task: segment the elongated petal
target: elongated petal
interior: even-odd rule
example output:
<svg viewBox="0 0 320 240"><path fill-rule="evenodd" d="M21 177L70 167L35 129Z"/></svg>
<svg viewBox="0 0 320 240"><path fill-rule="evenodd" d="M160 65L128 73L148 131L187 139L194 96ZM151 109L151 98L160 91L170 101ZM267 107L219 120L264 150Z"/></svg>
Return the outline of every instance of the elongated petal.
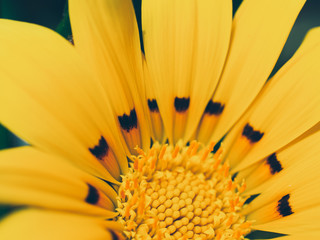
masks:
<svg viewBox="0 0 320 240"><path fill-rule="evenodd" d="M0 239L24 239L41 240L46 239L50 240L63 239L92 240L109 239L114 239L115 234L113 228L120 228L113 223L105 221L102 219L89 217L75 214L71 214L55 211L50 211L35 209L28 209L22 210L13 213L0 222Z"/></svg>
<svg viewBox="0 0 320 240"><path fill-rule="evenodd" d="M310 239L319 239L315 237L315 233L319 233L319 223L314 219L318 219L320 216L320 207L318 206L296 214L293 214L287 217L281 218L277 220L266 223L265 224L255 225L254 228L259 230L276 232L293 235L294 236L304 236L308 239L307 237L309 234L314 237ZM299 239L305 239L304 237ZM297 239L299 238L291 238L293 239Z"/></svg>
<svg viewBox="0 0 320 240"><path fill-rule="evenodd" d="M298 1L286 0L281 1L275 0L245 0L241 5L236 14L233 22L231 42L226 64L221 77L219 85L213 97L212 102L223 107L219 115L210 118L207 113L204 117L205 124L202 124L203 135L208 139L208 133L212 133L211 140L218 141L230 128L249 106L258 94L272 70L279 56L297 16L304 4L306 0L296 0Z"/></svg>
<svg viewBox="0 0 320 240"><path fill-rule="evenodd" d="M181 137L186 141L191 137L214 90L224 63L228 47L231 27L231 22L232 16L231 1L227 0L201 1L180 0L176 1L168 0L144 0L142 3L142 24L145 47L146 59L150 72L158 102L160 112L163 118L165 130L170 142L177 142Z"/></svg>
<svg viewBox="0 0 320 240"><path fill-rule="evenodd" d="M149 129L145 127L148 123L144 117L147 104L144 94L142 67L142 54L140 49L139 34L134 12L133 6L130 0L97 0L93 1L81 0L70 0L69 7L72 30L74 35L75 47L87 61L97 74L111 102L113 112L116 117L119 118L118 125L121 129L126 142L130 151L133 152L136 145L149 147L150 137L148 131Z"/></svg>
<svg viewBox="0 0 320 240"><path fill-rule="evenodd" d="M127 171L127 160L119 139L121 134L117 126L107 99L99 82L88 69L72 45L60 36L52 31L36 25L2 19L0 23L0 111L2 123L29 143L46 151L65 156L75 164L100 177L112 182L120 181L119 173Z"/></svg>
<svg viewBox="0 0 320 240"><path fill-rule="evenodd" d="M320 194L319 188L320 184L315 173L317 171L319 171L319 166L315 166L315 172L311 170L309 165L307 168L301 168L300 174L297 178L297 170L295 171L287 172L288 177L282 176L279 177L276 182L273 182L267 185L263 192L248 205L243 211L244 214L248 215L248 219L255 220L255 224L261 224L285 217L293 215L311 208L319 206L320 204L319 198ZM297 180L293 179L293 176L296 176ZM310 177L305 177L310 174Z"/></svg>
<svg viewBox="0 0 320 240"><path fill-rule="evenodd" d="M283 169L269 180L250 191L246 194L260 194L243 210L243 214L247 214L249 219L254 219L256 224L261 225L279 219L288 217L318 206L320 205L319 195L320 197L320 183L318 179L320 167L319 160L318 162L319 151L317 142L313 140L320 135L315 133L314 135L292 146L292 147L279 152L279 159L284 159L280 162L283 163ZM290 166L290 155L293 163ZM306 158L298 160L299 156ZM297 153L298 157L294 157L294 153Z"/></svg>
<svg viewBox="0 0 320 240"><path fill-rule="evenodd" d="M247 186L247 190L253 190L249 192L252 194L253 192L258 193L262 192L264 188L272 182L276 183L279 179L275 176L283 171L293 171L293 169L300 171L306 164L310 167L317 165L317 160L320 153L319 144L320 146L320 131L319 131L294 144L289 146L270 155L258 165L255 169L250 175L245 178ZM301 175L301 180L306 177L302 174L299 174L296 179ZM283 175L287 175L284 172ZM310 176L308 172L307 176ZM275 177L277 179L272 179ZM270 181L266 180L270 179Z"/></svg>
<svg viewBox="0 0 320 240"><path fill-rule="evenodd" d="M307 229L307 230L300 233L295 234L291 234L287 236L283 236L278 238L274 238L274 240L299 240L303 239L314 240L318 240L320 235L320 230L311 230L311 231ZM303 230L305 230L304 228Z"/></svg>
<svg viewBox="0 0 320 240"><path fill-rule="evenodd" d="M164 142L165 138L165 133L162 118L159 111L158 102L156 98L155 93L154 87L151 81L150 74L148 67L145 61L144 62L144 66L143 71L144 69L144 75L146 90L146 95L148 103L149 115L148 114L150 125L151 131L151 137L155 140L160 142Z"/></svg>
<svg viewBox="0 0 320 240"><path fill-rule="evenodd" d="M238 164L234 170L235 171L242 169L266 157L301 135L319 122L320 110L320 95L318 94L320 89L320 82L317 80L320 75L320 70L318 66L318 60L320 56L320 44L318 36L320 31L320 28L311 31L307 36L302 46L289 62L270 80L260 96L250 110L232 130L225 140L226 144L231 151L228 156L232 166Z"/></svg>
<svg viewBox="0 0 320 240"><path fill-rule="evenodd" d="M28 205L40 207L81 213L86 214L99 215L107 217L112 217L116 214L113 212L116 202L116 193L108 184L74 167L61 159L39 151L31 147L19 147L21 148L7 150L0 152L0 201L2 204L23 205Z"/></svg>

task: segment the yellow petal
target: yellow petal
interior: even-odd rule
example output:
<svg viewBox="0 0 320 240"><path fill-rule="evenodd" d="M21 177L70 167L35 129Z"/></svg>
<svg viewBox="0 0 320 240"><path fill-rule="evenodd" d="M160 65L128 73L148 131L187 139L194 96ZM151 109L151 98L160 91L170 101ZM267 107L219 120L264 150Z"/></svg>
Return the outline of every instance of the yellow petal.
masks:
<svg viewBox="0 0 320 240"><path fill-rule="evenodd" d="M111 182L116 182L115 178L120 180L119 174L127 172L127 163L124 150L121 146L120 136L121 134L112 115L111 108L99 82L89 70L71 44L53 31L36 25L2 19L0 26L0 57L1 61L0 68L0 99L1 119L2 123L29 143L46 151L65 156L83 169ZM105 144L101 147L99 157L93 149L100 144L100 140Z"/></svg>
<svg viewBox="0 0 320 240"><path fill-rule="evenodd" d="M291 234L287 236L283 236L278 238L274 238L274 240L299 240L303 239L314 240L318 240L320 235L320 230L316 229L317 230L311 230L311 231L305 228L301 228L303 229L303 232L295 234Z"/></svg>
<svg viewBox="0 0 320 240"><path fill-rule="evenodd" d="M151 137L155 140L161 143L165 141L164 129L163 124L162 118L159 111L158 104L155 94L154 87L152 84L148 67L145 61L144 62L144 66L143 71L144 69L144 75L146 90L146 95L148 103L149 115L148 114L150 125L151 131Z"/></svg>
<svg viewBox="0 0 320 240"><path fill-rule="evenodd" d="M147 102L145 101L142 68L142 54L140 49L139 34L134 11L133 6L130 0L119 1L115 0L98 0L94 1L80 0L70 0L69 6L70 17L73 35L76 48L85 59L98 76L110 100L115 117L119 118L118 125L122 130L123 136L131 153L136 145L143 146L148 149L150 138L145 117L144 119Z"/></svg>
<svg viewBox="0 0 320 240"><path fill-rule="evenodd" d="M279 200L285 196L287 196L287 207L283 208L286 212L290 208L291 214L293 214L306 210L306 209L320 205L320 183L318 179L320 168L320 164L318 160L319 154L319 143L315 140L319 140L320 132L318 132L302 141L292 146L292 147L279 152L279 158L283 169L267 181L246 193L249 194L261 194L251 202L243 212L245 214L249 214L249 219L255 219L257 224L261 224L278 218L285 215L279 212ZM294 156L295 152L298 156Z"/></svg>
<svg viewBox="0 0 320 240"><path fill-rule="evenodd" d="M272 70L280 54L296 18L304 4L306 0L299 0L295 1L289 0L284 0L280 1L276 0L246 0L241 5L236 14L233 22L230 47L226 63L220 81L219 85L211 101L224 107L222 113L215 117L210 118L212 122L210 127L210 121L205 119L209 116L204 115L204 119L207 124L201 126L205 132L204 136L208 138L214 129L211 140L217 141L223 136L250 105L261 89Z"/></svg>
<svg viewBox="0 0 320 240"><path fill-rule="evenodd" d="M186 141L191 137L212 94L218 81L219 76L223 66L228 47L231 27L232 12L231 1L221 0L207 1L190 1L180 0L176 1L166 0L157 1L147 0L142 1L142 25L145 48L146 60L150 70L151 79L153 83L159 109L164 122L165 130L170 142L177 142L181 137Z"/></svg>
<svg viewBox="0 0 320 240"><path fill-rule="evenodd" d="M116 205L116 193L108 184L76 168L59 158L39 151L31 147L22 147L14 149L6 150L0 152L0 200L1 204L28 205L51 209L54 209L108 217L112 217L116 214L113 212Z"/></svg>
<svg viewBox="0 0 320 240"><path fill-rule="evenodd" d="M268 188L260 195L256 198L243 210L243 214L247 215L247 219L255 221L255 224L262 224L282 218L286 218L292 215L294 215L312 208L319 206L320 204L319 198L320 194L319 186L320 184L317 180L317 176L313 176L313 178L308 181L300 181L300 186L293 181L287 181L284 183L283 179L279 180L277 184L273 184L272 187ZM301 174L309 174L302 169ZM291 179L293 175L290 175ZM319 171L319 167L317 170Z"/></svg>
<svg viewBox="0 0 320 240"><path fill-rule="evenodd" d="M274 153L270 155L264 160L258 163L254 171L250 175L245 178L247 186L246 191L251 189L250 194L262 192L266 185L267 186L271 183L266 180L271 179L271 182L277 183L281 179L274 180L270 178L272 178L283 171L294 171L296 168L298 172L301 171L301 167L305 167L304 163L308 164L312 168L313 164L317 162L317 159L320 154L320 130L293 145L291 145ZM295 179L299 178L300 174Z"/></svg>
<svg viewBox="0 0 320 240"><path fill-rule="evenodd" d="M319 122L320 110L320 82L316 80L320 75L320 70L318 66L318 60L320 56L320 42L313 39L318 34L309 34L306 38L301 48L292 58L268 83L250 110L231 131L225 139L225 143L230 151L228 157L232 166L238 164L234 170L237 171L246 167L268 156L301 135ZM312 31L319 32L320 28Z"/></svg>
<svg viewBox="0 0 320 240"><path fill-rule="evenodd" d="M0 239L8 239L16 240L21 239L44 240L42 239L51 240L62 239L93 240L108 239L112 240L115 233L114 229L114 223L98 218L89 217L81 215L65 213L56 211L50 211L35 209L28 209L22 210L13 213L1 221L0 228Z"/></svg>
<svg viewBox="0 0 320 240"><path fill-rule="evenodd" d="M317 239L315 233L319 234L319 224L318 220L320 216L320 208L318 205L317 207L311 208L305 211L295 214L273 221L263 224L258 225L254 225L253 228L259 230L276 232L285 234L289 234L295 236L299 236L303 238L291 238L294 239L308 239L309 234L312 238L311 239ZM291 239L288 236L287 239ZM279 238L279 240L281 239L283 238Z"/></svg>

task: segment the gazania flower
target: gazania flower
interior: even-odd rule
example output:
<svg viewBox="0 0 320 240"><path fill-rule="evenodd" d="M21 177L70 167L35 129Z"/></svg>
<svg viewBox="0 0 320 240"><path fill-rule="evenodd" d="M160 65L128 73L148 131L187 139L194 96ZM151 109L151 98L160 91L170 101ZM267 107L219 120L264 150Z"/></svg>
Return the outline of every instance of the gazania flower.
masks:
<svg viewBox="0 0 320 240"><path fill-rule="evenodd" d="M233 19L231 1L223 0L202 1L180 0L142 0L142 25L145 54L140 51L139 36L133 8L130 0L69 0L69 7L74 41L74 45L50 30L31 24L4 20L0 20L0 100L1 122L31 145L4 151L0 155L0 203L16 209L1 220L0 227L0 239L238 239L251 238L250 232L257 230L276 233L272 235L284 239L318 239L320 210L319 153L320 84L319 79L320 29L312 30L296 53L270 81L266 81L279 55L294 22L305 1L301 0L245 0Z"/></svg>

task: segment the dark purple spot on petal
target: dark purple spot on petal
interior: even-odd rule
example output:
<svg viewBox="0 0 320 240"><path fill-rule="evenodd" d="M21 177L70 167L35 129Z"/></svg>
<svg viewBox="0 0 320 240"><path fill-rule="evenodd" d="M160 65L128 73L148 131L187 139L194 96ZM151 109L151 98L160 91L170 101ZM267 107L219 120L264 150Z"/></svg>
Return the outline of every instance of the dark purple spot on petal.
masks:
<svg viewBox="0 0 320 240"><path fill-rule="evenodd" d="M264 134L264 133L253 129L253 127L248 124L250 123L247 123L244 128L242 134L244 136L252 143L256 143L256 142L260 141Z"/></svg>
<svg viewBox="0 0 320 240"><path fill-rule="evenodd" d="M271 154L268 158L267 157L266 163L269 165L271 174L273 175L281 171L282 170L283 170L281 163L279 162L277 158L276 153Z"/></svg>
<svg viewBox="0 0 320 240"><path fill-rule="evenodd" d="M97 189L91 185L89 184L87 184L88 186L89 187L87 196L85 200L87 203L95 205L93 204L96 204L99 200L99 194Z"/></svg>
<svg viewBox="0 0 320 240"><path fill-rule="evenodd" d="M98 144L94 147L93 148L89 148L89 150L97 159L102 160L103 160L106 155L108 154L109 147L104 137L102 135L101 137Z"/></svg>
<svg viewBox="0 0 320 240"><path fill-rule="evenodd" d="M111 230L110 229L110 233L112 237L112 240L117 240L121 239L117 233Z"/></svg>
<svg viewBox="0 0 320 240"><path fill-rule="evenodd" d="M190 102L190 98L181 98L175 97L174 104L175 108L177 112L182 113L188 110Z"/></svg>
<svg viewBox="0 0 320 240"><path fill-rule="evenodd" d="M214 102L211 100L210 100L207 105L205 109L205 114L214 115L219 115L223 112L225 105L218 102Z"/></svg>
<svg viewBox="0 0 320 240"><path fill-rule="evenodd" d="M130 112L129 116L126 114L121 115L123 116L118 116L118 118L120 125L122 129L128 132L132 129L135 128L137 128L137 117L135 109L132 109Z"/></svg>
<svg viewBox="0 0 320 240"><path fill-rule="evenodd" d="M284 196L278 201L278 204L277 209L280 215L284 217L287 216L288 216L294 213L292 210L291 206L289 205L289 201L288 201L290 197L290 195L288 194Z"/></svg>
<svg viewBox="0 0 320 240"><path fill-rule="evenodd" d="M153 112L159 112L159 110L156 99L148 99L148 106L150 111Z"/></svg>

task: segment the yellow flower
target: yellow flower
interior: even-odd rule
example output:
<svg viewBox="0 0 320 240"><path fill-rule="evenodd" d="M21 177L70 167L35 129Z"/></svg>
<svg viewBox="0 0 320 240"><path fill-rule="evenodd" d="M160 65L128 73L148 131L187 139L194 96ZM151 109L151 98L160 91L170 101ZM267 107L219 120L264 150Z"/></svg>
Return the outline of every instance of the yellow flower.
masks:
<svg viewBox="0 0 320 240"><path fill-rule="evenodd" d="M320 54L320 29L311 30L296 54L266 83L297 16L305 0L245 0L232 20L231 0L142 0L142 25L145 56L140 51L139 35L131 0L69 0L69 6L74 42L74 46L54 32L39 26L7 20L0 20L0 102L1 122L32 145L0 152L0 203L18 208L0 221L0 239L9 239L244 239L253 229L284 234L280 239L318 239L320 233L318 221L320 214L319 169L320 69L318 65Z"/></svg>

